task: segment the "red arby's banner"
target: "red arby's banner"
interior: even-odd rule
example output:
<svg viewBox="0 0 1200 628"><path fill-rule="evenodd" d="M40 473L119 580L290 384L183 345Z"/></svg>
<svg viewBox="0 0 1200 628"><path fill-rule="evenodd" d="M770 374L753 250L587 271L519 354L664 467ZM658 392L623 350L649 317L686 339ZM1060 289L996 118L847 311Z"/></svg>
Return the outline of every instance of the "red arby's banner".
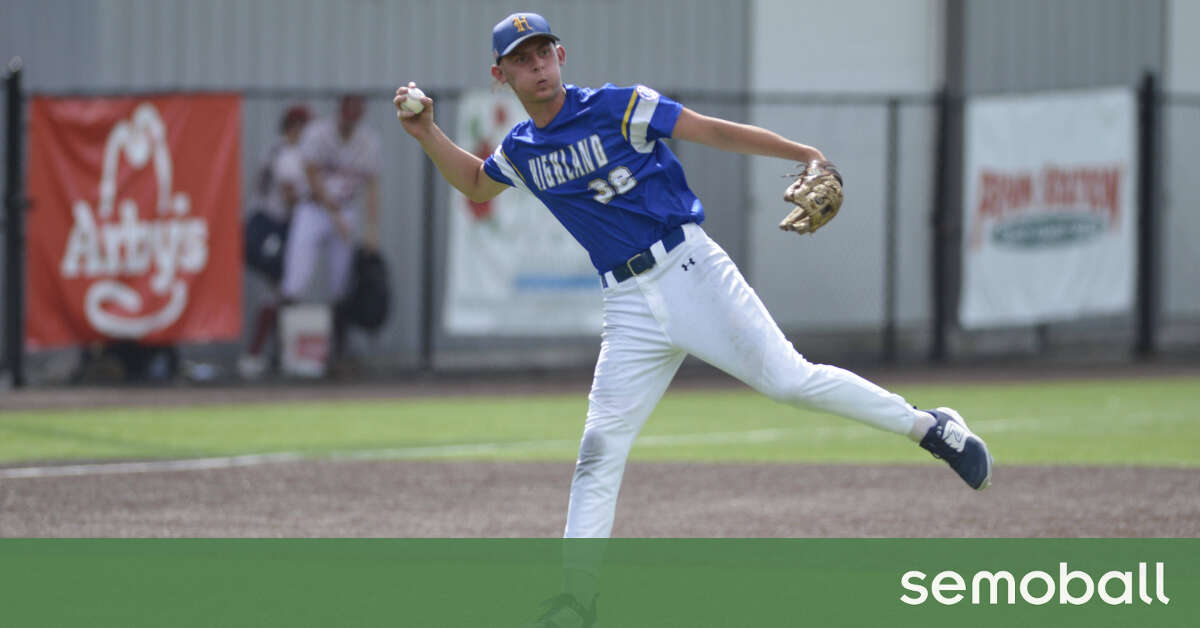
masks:
<svg viewBox="0 0 1200 628"><path fill-rule="evenodd" d="M133 339L149 344L237 339L241 333L242 259L240 157L241 97L230 94L177 94L134 98L33 98L31 106L28 193L34 205L28 220L28 302L26 344L33 349L108 339Z"/></svg>

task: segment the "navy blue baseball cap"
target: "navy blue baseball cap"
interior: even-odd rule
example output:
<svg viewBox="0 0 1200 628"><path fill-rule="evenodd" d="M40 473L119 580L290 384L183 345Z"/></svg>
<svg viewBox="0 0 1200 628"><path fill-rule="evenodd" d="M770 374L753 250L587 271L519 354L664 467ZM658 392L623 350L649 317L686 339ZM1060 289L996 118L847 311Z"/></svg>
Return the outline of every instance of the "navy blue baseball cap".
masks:
<svg viewBox="0 0 1200 628"><path fill-rule="evenodd" d="M547 37L556 42L560 39L551 32L548 22L540 14L526 12L512 14L497 23L493 30L493 53L496 60L513 51L519 44L532 37L540 36Z"/></svg>

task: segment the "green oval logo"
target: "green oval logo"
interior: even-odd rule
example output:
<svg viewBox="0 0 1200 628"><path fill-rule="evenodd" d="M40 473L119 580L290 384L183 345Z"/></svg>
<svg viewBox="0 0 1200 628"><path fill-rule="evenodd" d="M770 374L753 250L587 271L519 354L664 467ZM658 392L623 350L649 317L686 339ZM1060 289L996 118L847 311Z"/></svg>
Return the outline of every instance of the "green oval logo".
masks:
<svg viewBox="0 0 1200 628"><path fill-rule="evenodd" d="M1059 213L1020 217L992 228L992 240L995 245L1016 248L1036 248L1056 246L1088 240L1101 234L1105 229L1106 221L1097 214L1089 213Z"/></svg>

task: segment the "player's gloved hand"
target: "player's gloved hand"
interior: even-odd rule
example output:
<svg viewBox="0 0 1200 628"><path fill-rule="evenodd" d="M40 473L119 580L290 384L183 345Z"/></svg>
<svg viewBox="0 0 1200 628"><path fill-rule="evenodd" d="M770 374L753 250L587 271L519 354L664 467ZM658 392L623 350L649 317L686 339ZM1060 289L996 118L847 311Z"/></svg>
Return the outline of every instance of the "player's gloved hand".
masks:
<svg viewBox="0 0 1200 628"><path fill-rule="evenodd" d="M405 86L399 87L393 100L394 105L397 111L397 116L405 130L411 135L419 139L433 127L433 100L427 96L422 95L419 99L423 109L418 113L414 113L403 106L408 99L410 89L416 89L415 82L410 82Z"/></svg>
<svg viewBox="0 0 1200 628"><path fill-rule="evenodd" d="M831 161L815 160L803 165L803 169L785 191L784 200L797 206L779 223L780 229L800 233L812 233L830 221L837 214L842 204L843 198L842 177Z"/></svg>

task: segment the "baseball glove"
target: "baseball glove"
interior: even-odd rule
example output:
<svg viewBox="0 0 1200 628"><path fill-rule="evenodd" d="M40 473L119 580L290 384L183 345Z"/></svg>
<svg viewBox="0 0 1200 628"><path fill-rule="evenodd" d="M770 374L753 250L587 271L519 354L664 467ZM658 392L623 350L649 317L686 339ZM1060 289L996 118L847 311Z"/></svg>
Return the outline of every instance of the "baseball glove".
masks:
<svg viewBox="0 0 1200 628"><path fill-rule="evenodd" d="M784 195L784 200L797 206L779 223L780 230L793 231L801 234L812 233L830 221L840 209L843 199L843 184L841 175L831 162L823 160L815 160L804 165L803 171L795 175L787 175L797 177L788 187Z"/></svg>

